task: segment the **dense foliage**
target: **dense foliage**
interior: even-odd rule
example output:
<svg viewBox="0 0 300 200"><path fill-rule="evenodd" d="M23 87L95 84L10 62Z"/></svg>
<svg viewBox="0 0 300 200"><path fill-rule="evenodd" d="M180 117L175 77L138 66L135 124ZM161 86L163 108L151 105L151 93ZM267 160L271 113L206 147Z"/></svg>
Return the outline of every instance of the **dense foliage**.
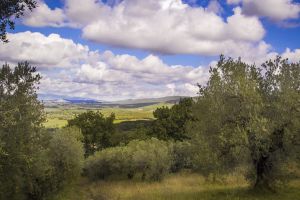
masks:
<svg viewBox="0 0 300 200"><path fill-rule="evenodd" d="M183 98L185 99L181 99L179 103L174 105L170 108L168 107L164 107L156 109L153 114L156 119L153 123L151 128L150 131L150 135L151 135L160 139L166 140L170 140L181 141L188 138L187 129L186 131L188 122L192 120L193 119L192 112L193 99L191 98Z"/></svg>
<svg viewBox="0 0 300 200"><path fill-rule="evenodd" d="M300 63L291 63L278 57L265 63L259 68L253 65L248 65L240 60L226 59L222 56L216 68L210 70L211 75L207 86L200 87L200 95L197 102L193 108L193 112L197 121L191 124L190 131L199 150L196 156L199 162L198 166L202 173L216 173L225 172L231 170L235 167L243 165L249 168L249 176L256 187L270 188L273 184L286 177L286 165L290 162L296 162L299 158L300 134Z"/></svg>
<svg viewBox="0 0 300 200"><path fill-rule="evenodd" d="M89 111L84 113L77 115L74 119L68 120L68 126L75 126L79 128L80 128L84 137L83 139L85 151L85 155L88 156L94 154L95 151L112 146L112 142L111 140L112 136L115 132L115 127L113 123L115 116L116 115L112 114L108 117L104 117L102 113L98 112Z"/></svg>
<svg viewBox="0 0 300 200"><path fill-rule="evenodd" d="M173 142L169 144L171 144L172 156L172 161L171 172L175 173L178 172L179 172L184 169L190 169L194 170L195 168L193 165L194 156L195 148L189 141L185 141L181 142Z"/></svg>
<svg viewBox="0 0 300 200"><path fill-rule="evenodd" d="M34 199L38 200L53 196L65 187L69 185L74 181L78 179L81 173L83 164L84 154L83 146L81 142L82 136L79 130L75 128L65 128L60 130L56 130L55 132L45 132L41 141L43 146L37 151L32 155L33 165L33 169L29 175L31 175L32 179L30 183L29 188L26 199Z"/></svg>
<svg viewBox="0 0 300 200"><path fill-rule="evenodd" d="M116 131L111 140L113 145L113 146L117 146L121 145L126 144L133 140L143 140L150 139L151 137L148 133L151 128L152 124L152 120L139 120L135 121L126 121L116 124Z"/></svg>
<svg viewBox="0 0 300 200"><path fill-rule="evenodd" d="M51 187L55 186L59 189L77 179L81 175L84 159L84 150L83 145L81 141L83 137L79 129L75 127L65 128L55 131L52 136L49 143L48 150L48 158L52 168L52 174L51 179L54 183Z"/></svg>
<svg viewBox="0 0 300 200"><path fill-rule="evenodd" d="M42 124L44 120L43 108L42 104L38 101L36 93L37 85L41 77L37 74L35 69L25 62L19 64L12 70L9 65L4 65L0 70L0 199L23 200L40 200L53 195L73 180L80 175L83 161L83 150L81 142L80 130L74 128L64 129L53 132L49 132L43 129Z"/></svg>
<svg viewBox="0 0 300 200"><path fill-rule="evenodd" d="M9 65L5 64L0 70L0 140L2 144L2 152L0 162L0 193L1 199L23 199L25 194L30 190L29 186L32 179L30 176L31 172L34 171L34 162L31 155L35 154L36 150L41 148L40 144L39 144L41 124L43 120L43 107L37 99L35 83L38 83L41 77L38 75L34 75L35 71L35 68L30 67L28 63L21 63L12 70Z"/></svg>
<svg viewBox="0 0 300 200"><path fill-rule="evenodd" d="M153 138L148 140L142 141L135 140L130 142L128 145L105 149L88 158L85 167L85 172L90 179L94 180L100 179L104 179L108 177L113 175L121 177L122 175L127 177L131 179L136 175L140 176L142 180L159 180L167 173L168 173L172 163L172 155L171 149L167 142L161 141L157 139Z"/></svg>
<svg viewBox="0 0 300 200"><path fill-rule="evenodd" d="M8 42L7 37L7 33L6 29L8 25L10 29L14 29L15 25L14 19L20 18L28 8L30 11L36 7L36 1L34 0L1 0L0 3L0 40L3 42Z"/></svg>

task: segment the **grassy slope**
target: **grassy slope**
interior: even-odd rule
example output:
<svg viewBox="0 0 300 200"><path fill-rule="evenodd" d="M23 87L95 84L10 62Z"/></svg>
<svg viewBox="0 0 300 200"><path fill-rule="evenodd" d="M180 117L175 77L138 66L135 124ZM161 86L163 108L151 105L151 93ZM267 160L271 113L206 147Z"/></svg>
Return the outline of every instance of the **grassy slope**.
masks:
<svg viewBox="0 0 300 200"><path fill-rule="evenodd" d="M112 181L91 183L85 180L81 180L81 183L67 191L55 200L104 200L108 199L115 200L300 200L300 181L295 181L287 187L276 193L272 194L261 194L250 191L247 183L243 180L232 177L227 180L225 184L210 184L204 181L202 177L196 174L178 174L167 177L164 181L157 183L151 183L136 181Z"/></svg>
<svg viewBox="0 0 300 200"><path fill-rule="evenodd" d="M120 108L116 107L112 108L103 108L99 109L95 108L89 108L89 110L93 110L95 111L99 110L101 112L106 116L110 115L111 113L115 113L116 117L116 118L115 122L118 123L124 121L129 121L142 120L153 119L153 112L156 108L164 106L170 106L173 104L159 103L161 104L156 104L154 105L137 108ZM87 111L87 109L81 109L81 108L77 106L72 106L74 107L67 107L49 108L45 108L45 109L47 116L47 122L44 124L46 128L59 128L64 126L67 124L67 120L72 118L77 114Z"/></svg>

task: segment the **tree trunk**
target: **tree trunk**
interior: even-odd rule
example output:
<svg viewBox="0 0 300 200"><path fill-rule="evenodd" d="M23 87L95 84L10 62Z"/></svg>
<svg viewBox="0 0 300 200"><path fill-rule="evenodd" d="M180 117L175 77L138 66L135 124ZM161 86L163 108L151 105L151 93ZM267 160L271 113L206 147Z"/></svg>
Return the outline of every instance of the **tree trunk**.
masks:
<svg viewBox="0 0 300 200"><path fill-rule="evenodd" d="M269 179L268 175L271 169L271 165L268 162L269 157L267 156L263 156L259 158L259 160L254 161L254 162L256 169L256 179L254 187L256 189L264 189L271 190Z"/></svg>

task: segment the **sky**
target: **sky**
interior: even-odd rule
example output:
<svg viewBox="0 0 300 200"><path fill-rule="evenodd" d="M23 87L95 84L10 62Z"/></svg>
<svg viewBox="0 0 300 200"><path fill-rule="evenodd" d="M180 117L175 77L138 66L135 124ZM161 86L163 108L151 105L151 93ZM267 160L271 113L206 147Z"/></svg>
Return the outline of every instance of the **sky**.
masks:
<svg viewBox="0 0 300 200"><path fill-rule="evenodd" d="M10 42L6 44L0 44L0 63L8 62L12 65L26 60L36 67L43 78L38 92L40 97L44 99L78 98L108 101L114 100L172 96L196 96L198 91L197 84L205 84L209 77L209 68L215 66L220 55L236 58L241 57L245 62L259 65L269 59L273 59L278 55L287 58L292 62L300 62L300 0L169 0L41 0L37 0L38 7L31 12L26 12L23 18L17 22L15 30L9 31L8 38Z"/></svg>

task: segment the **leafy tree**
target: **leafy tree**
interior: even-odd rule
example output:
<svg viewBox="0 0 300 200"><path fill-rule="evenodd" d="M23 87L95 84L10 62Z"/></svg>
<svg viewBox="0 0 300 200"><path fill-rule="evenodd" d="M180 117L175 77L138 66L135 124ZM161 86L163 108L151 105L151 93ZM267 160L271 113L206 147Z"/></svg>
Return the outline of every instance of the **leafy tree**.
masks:
<svg viewBox="0 0 300 200"><path fill-rule="evenodd" d="M8 42L6 33L7 35L6 29L8 25L10 29L14 29L15 27L15 23L13 20L21 17L27 9L32 10L36 7L36 1L34 0L1 0L0 3L0 40L3 42Z"/></svg>
<svg viewBox="0 0 300 200"><path fill-rule="evenodd" d="M152 128L150 131L150 134L160 139L169 140L167 139L179 140L183 140L188 138L187 132L186 128L189 121L193 119L192 112L193 99L191 98L183 98L185 99L181 99L179 103L170 108L168 107L164 107L156 109L153 114L156 119L153 123Z"/></svg>
<svg viewBox="0 0 300 200"><path fill-rule="evenodd" d="M87 156L94 154L95 151L112 146L112 143L111 138L115 131L115 127L113 122L115 118L115 114L112 114L108 117L105 118L102 113L98 112L89 111L84 113L77 115L74 119L68 120L68 126L76 126L81 129L82 133L84 137L83 142L84 142L85 154Z"/></svg>
<svg viewBox="0 0 300 200"><path fill-rule="evenodd" d="M30 183L30 187L27 193L28 199L33 200L47 199L54 196L62 189L66 186L68 186L74 182L81 174L82 169L83 165L84 154L83 145L81 141L82 137L80 130L77 128L72 127L68 128L59 129L54 131L44 131L44 132L40 140L42 147L32 155L33 165L32 169L30 173L32 180Z"/></svg>
<svg viewBox="0 0 300 200"><path fill-rule="evenodd" d="M5 63L0 70L0 199L23 200L38 200L45 199L59 191L64 186L80 175L83 162L83 149L81 141L82 137L80 130L76 128L67 128L53 132L45 131L42 125L44 118L43 105L38 101L36 92L39 81L41 77L36 73L36 69L26 62L20 63L13 69Z"/></svg>
<svg viewBox="0 0 300 200"><path fill-rule="evenodd" d="M66 185L71 183L79 177L82 171L84 158L84 150L83 145L81 141L83 137L79 129L75 127L70 127L66 128L60 129L55 132L50 140L48 149L49 149L48 153L49 161L52 167L52 180L53 182L52 187L57 187L53 189L58 190Z"/></svg>
<svg viewBox="0 0 300 200"><path fill-rule="evenodd" d="M128 144L130 141L135 140L143 140L150 139L148 132L152 124L152 120L138 120L136 121L126 121L116 124L116 132L112 137L112 144L113 146L117 146L123 144Z"/></svg>
<svg viewBox="0 0 300 200"><path fill-rule="evenodd" d="M36 91L40 78L40 75L36 74L36 69L26 62L24 63L20 63L12 70L9 65L5 64L0 70L0 138L2 149L2 153L0 153L0 199L24 199L31 181L30 172L33 166L33 161L32 156L40 147L39 143L41 124L44 121L43 108L42 104L38 101Z"/></svg>
<svg viewBox="0 0 300 200"><path fill-rule="evenodd" d="M225 59L222 55L216 68L210 69L210 78L206 86L200 86L200 95L193 109L196 121L191 123L190 130L194 140L198 147L199 153L195 156L198 160L198 167L202 172L211 173L225 172L237 166L244 164L249 166L250 177L256 188L271 188L273 183L278 183L285 175L286 170L285 166L291 161L299 161L300 131L300 63L290 63L286 60L278 57L274 60L268 61L258 68L258 67L244 63L241 60Z"/></svg>

